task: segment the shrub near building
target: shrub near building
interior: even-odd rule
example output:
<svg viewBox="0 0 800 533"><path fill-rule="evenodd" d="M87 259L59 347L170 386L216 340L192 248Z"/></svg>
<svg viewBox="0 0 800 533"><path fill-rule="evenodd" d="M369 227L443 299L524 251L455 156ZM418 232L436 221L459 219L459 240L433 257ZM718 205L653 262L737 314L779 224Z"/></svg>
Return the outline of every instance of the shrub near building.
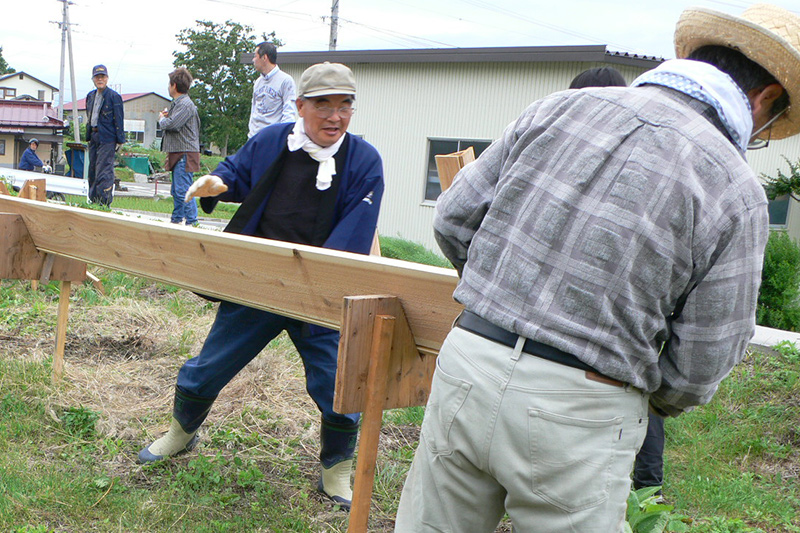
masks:
<svg viewBox="0 0 800 533"><path fill-rule="evenodd" d="M765 251L764 265L762 275L762 283L759 294L757 309L757 323L760 325L790 331L800 331L800 246L783 231L771 231Z"/></svg>

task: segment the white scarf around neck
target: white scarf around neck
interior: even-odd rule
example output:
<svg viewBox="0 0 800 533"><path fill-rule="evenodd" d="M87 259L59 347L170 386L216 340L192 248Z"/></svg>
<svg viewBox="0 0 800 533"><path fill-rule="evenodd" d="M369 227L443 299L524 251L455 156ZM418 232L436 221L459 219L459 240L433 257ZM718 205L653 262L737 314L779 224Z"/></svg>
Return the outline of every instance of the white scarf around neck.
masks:
<svg viewBox="0 0 800 533"><path fill-rule="evenodd" d="M296 122L292 132L288 137L288 149L293 152L301 149L308 153L311 158L319 162L316 180L316 188L321 191L327 190L331 185L333 177L336 173L336 166L334 157L341 145L345 137L345 133L332 145L324 148L318 145L311 140L306 133L302 116Z"/></svg>
<svg viewBox="0 0 800 533"><path fill-rule="evenodd" d="M633 82L632 86L651 84L666 86L705 102L714 107L721 121L739 149L744 154L751 136L753 127L752 111L749 100L742 90L730 76L708 63L692 60L677 59L664 62L654 69L643 74Z"/></svg>

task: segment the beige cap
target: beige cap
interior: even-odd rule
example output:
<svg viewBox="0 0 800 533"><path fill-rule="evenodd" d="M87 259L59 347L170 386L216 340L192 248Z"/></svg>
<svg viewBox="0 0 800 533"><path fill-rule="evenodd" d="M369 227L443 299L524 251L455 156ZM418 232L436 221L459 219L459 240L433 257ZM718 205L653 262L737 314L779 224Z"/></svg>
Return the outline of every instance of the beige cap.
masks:
<svg viewBox="0 0 800 533"><path fill-rule="evenodd" d="M772 125L771 137L776 140L800 133L800 16L771 4L754 4L739 17L700 7L690 8L684 11L677 24L674 40L677 58L684 58L700 47L707 45L720 45L738 50L772 74L788 93L790 102L789 110Z"/></svg>
<svg viewBox="0 0 800 533"><path fill-rule="evenodd" d="M356 95L355 79L351 70L345 65L338 63L326 62L313 65L305 70L301 76L298 89L298 96L309 98L335 94Z"/></svg>

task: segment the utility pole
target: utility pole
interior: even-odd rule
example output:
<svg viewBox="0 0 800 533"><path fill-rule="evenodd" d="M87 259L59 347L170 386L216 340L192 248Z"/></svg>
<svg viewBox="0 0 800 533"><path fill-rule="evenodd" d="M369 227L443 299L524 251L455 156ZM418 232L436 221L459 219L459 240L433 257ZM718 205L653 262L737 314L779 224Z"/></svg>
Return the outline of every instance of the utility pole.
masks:
<svg viewBox="0 0 800 533"><path fill-rule="evenodd" d="M62 20L59 24L62 33L61 54L59 85L59 97L58 116L59 120L64 120L64 88L65 66L65 48L68 48L72 97L72 109L75 138L76 142L80 142L80 132L77 113L76 90L76 85L74 73L71 31L71 24L69 18L68 6L73 3L69 0L56 0L62 3Z"/></svg>
<svg viewBox="0 0 800 533"><path fill-rule="evenodd" d="M59 95L58 118L59 120L63 120L64 114L64 84L65 64L66 42L66 24L67 16L66 9L67 9L65 0L58 0L63 2L62 11L62 21L59 25L61 29L61 55L60 66L59 89Z"/></svg>
<svg viewBox="0 0 800 533"><path fill-rule="evenodd" d="M71 24L69 19L68 6L68 0L61 0L64 4L65 22L67 29L67 39L68 45L72 100L72 106L73 128L75 140L76 142L80 143L80 126L78 118L76 95L76 84L74 72L73 54L71 32Z"/></svg>
<svg viewBox="0 0 800 533"><path fill-rule="evenodd" d="M338 16L339 0L332 0L331 17L330 35L329 44L329 51L335 51L337 43L338 35Z"/></svg>

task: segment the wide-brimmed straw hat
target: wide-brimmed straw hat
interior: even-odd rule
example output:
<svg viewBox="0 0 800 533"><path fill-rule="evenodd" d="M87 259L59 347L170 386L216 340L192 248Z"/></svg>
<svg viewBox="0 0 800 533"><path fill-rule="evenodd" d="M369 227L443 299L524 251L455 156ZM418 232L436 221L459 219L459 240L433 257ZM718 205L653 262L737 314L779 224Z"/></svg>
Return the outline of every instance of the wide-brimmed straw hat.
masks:
<svg viewBox="0 0 800 533"><path fill-rule="evenodd" d="M773 124L771 135L773 139L789 137L800 132L800 16L781 8L768 4L754 4L739 17L700 7L689 8L683 12L677 24L674 39L677 58L684 58L698 48L708 45L719 45L736 49L771 73L788 93L791 108Z"/></svg>

